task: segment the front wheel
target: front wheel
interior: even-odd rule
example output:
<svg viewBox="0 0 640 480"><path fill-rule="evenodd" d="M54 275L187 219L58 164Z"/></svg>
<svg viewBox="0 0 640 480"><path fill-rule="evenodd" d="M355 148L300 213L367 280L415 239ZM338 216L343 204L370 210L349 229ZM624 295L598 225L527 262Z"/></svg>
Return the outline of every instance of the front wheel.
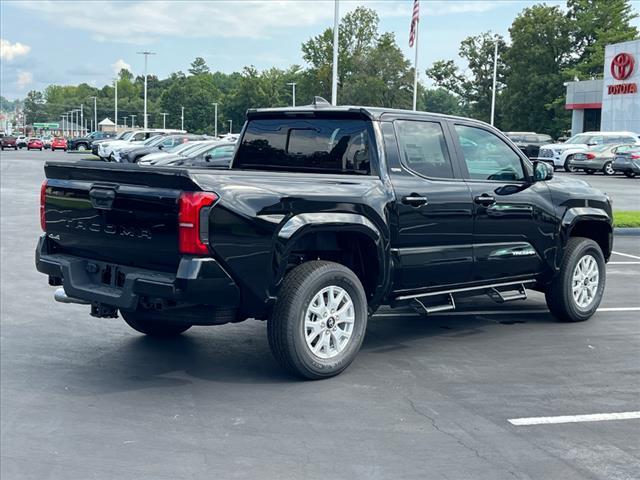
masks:
<svg viewBox="0 0 640 480"><path fill-rule="evenodd" d="M635 174L637 173L629 171L625 171L624 174L629 178L633 178L637 175Z"/></svg>
<svg viewBox="0 0 640 480"><path fill-rule="evenodd" d="M615 174L615 170L613 168L612 163L613 162L609 161L605 163L602 169L603 173L608 176L613 175Z"/></svg>
<svg viewBox="0 0 640 480"><path fill-rule="evenodd" d="M341 264L325 261L309 261L297 267L287 274L281 287L279 297L267 327L269 344L276 360L287 370L296 375L309 379L321 379L335 376L347 368L355 358L363 341L368 317L366 293L358 277L349 269Z"/></svg>
<svg viewBox="0 0 640 480"><path fill-rule="evenodd" d="M76 149L76 150L80 151L84 151L83 152L87 150L87 149L86 145L82 144L79 144Z"/></svg>
<svg viewBox="0 0 640 480"><path fill-rule="evenodd" d="M120 312L123 318L128 325L135 330L146 335L156 337L170 337L179 335L190 328L191 324L171 323L166 314L153 311L145 311L141 310L133 311L125 311L121 310Z"/></svg>
<svg viewBox="0 0 640 480"><path fill-rule="evenodd" d="M605 287L606 273L604 256L598 244L590 239L579 237L574 237L569 239L562 262L561 268L545 292L546 302L552 314L561 321L574 322L587 320L595 313L602 299Z"/></svg>

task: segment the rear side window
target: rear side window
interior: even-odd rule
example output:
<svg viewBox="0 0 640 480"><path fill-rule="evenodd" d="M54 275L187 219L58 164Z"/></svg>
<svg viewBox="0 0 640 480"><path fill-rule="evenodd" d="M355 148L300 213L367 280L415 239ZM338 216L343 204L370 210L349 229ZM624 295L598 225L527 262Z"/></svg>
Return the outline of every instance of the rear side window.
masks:
<svg viewBox="0 0 640 480"><path fill-rule="evenodd" d="M426 177L447 178L453 178L453 171L443 131L441 126L438 122L402 120L394 121L402 160L406 167L415 172Z"/></svg>
<svg viewBox="0 0 640 480"><path fill-rule="evenodd" d="M320 173L371 174L371 157L373 148L370 131L370 125L368 121L357 119L261 119L249 121L234 161L234 168L311 172Z"/></svg>

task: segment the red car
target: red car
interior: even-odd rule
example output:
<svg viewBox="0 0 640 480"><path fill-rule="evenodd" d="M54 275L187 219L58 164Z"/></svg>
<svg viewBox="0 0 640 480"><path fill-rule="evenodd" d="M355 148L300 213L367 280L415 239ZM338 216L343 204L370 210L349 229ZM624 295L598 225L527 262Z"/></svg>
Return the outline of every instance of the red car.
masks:
<svg viewBox="0 0 640 480"><path fill-rule="evenodd" d="M42 151L44 147L44 144L42 140L38 138L32 138L28 141L27 146L27 150L36 149L40 149L38 150Z"/></svg>
<svg viewBox="0 0 640 480"><path fill-rule="evenodd" d="M6 148L12 148L17 151L18 147L16 142L16 138L12 136L3 136L0 140L1 151L2 150Z"/></svg>
<svg viewBox="0 0 640 480"><path fill-rule="evenodd" d="M52 139L51 147L51 151L59 150L61 149L65 151L67 150L67 140L64 138L56 137Z"/></svg>

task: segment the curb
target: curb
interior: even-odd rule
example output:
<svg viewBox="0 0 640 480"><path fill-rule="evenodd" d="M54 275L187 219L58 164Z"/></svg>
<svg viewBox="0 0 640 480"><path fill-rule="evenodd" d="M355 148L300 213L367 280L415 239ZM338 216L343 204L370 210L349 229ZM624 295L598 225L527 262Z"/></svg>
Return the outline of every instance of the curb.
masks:
<svg viewBox="0 0 640 480"><path fill-rule="evenodd" d="M614 228L614 236L640 236L640 228L635 227L637 228Z"/></svg>

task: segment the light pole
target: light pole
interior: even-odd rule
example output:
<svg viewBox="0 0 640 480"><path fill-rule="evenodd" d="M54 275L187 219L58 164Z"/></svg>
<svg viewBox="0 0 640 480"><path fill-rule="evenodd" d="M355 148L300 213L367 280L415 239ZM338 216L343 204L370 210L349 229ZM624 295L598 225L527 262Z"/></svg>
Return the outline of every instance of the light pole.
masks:
<svg viewBox="0 0 640 480"><path fill-rule="evenodd" d="M491 120L490 122L492 126L494 125L495 109L496 94L497 72L498 45L498 38L496 38L495 41L494 59L493 74L493 86L492 90L491 113Z"/></svg>
<svg viewBox="0 0 640 480"><path fill-rule="evenodd" d="M131 124L133 129L135 126L135 119L136 115L132 114L133 115L130 115L132 119L132 123Z"/></svg>
<svg viewBox="0 0 640 480"><path fill-rule="evenodd" d="M162 112L161 114L163 117L163 129L166 129L166 116L169 114L165 112Z"/></svg>
<svg viewBox="0 0 640 480"><path fill-rule="evenodd" d="M292 106L295 107L296 105L296 82L291 82L287 83L287 85L292 87Z"/></svg>
<svg viewBox="0 0 640 480"><path fill-rule="evenodd" d="M83 135L83 131L82 131L84 124L83 108L83 104L81 104L80 107L80 133L81 137Z"/></svg>
<svg viewBox="0 0 640 480"><path fill-rule="evenodd" d="M93 98L94 102L94 111L93 126L93 130L97 130L97 97L95 96L90 97Z"/></svg>
<svg viewBox="0 0 640 480"><path fill-rule="evenodd" d="M184 130L184 106L181 106L181 130Z"/></svg>
<svg viewBox="0 0 640 480"><path fill-rule="evenodd" d="M115 87L114 94L114 111L115 124L116 135L118 132L118 101L118 78L116 78L114 83ZM126 122L125 125L126 127Z"/></svg>
<svg viewBox="0 0 640 480"><path fill-rule="evenodd" d="M232 125L233 121L231 120L227 121L229 122L229 134L233 133L232 132Z"/></svg>
<svg viewBox="0 0 640 480"><path fill-rule="evenodd" d="M339 30L339 0L334 0L334 19L333 52L332 79L332 99L331 104L335 106L337 103L337 96L338 74L338 52Z"/></svg>
<svg viewBox="0 0 640 480"><path fill-rule="evenodd" d="M149 55L154 55L157 53L148 51L141 52L137 52L137 54L144 55L144 114L143 112L144 118L144 129L146 130L148 125L147 122L147 64Z"/></svg>
<svg viewBox="0 0 640 480"><path fill-rule="evenodd" d="M124 123L124 128L126 131L127 125L127 118L125 115L123 118L122 116Z"/></svg>
<svg viewBox="0 0 640 480"><path fill-rule="evenodd" d="M218 121L218 103L214 102L212 103L214 106L214 137L218 138L217 137L218 135L217 131Z"/></svg>
<svg viewBox="0 0 640 480"><path fill-rule="evenodd" d="M62 130L62 136L65 137L66 137L65 128L65 124L66 114L62 114L61 116Z"/></svg>

